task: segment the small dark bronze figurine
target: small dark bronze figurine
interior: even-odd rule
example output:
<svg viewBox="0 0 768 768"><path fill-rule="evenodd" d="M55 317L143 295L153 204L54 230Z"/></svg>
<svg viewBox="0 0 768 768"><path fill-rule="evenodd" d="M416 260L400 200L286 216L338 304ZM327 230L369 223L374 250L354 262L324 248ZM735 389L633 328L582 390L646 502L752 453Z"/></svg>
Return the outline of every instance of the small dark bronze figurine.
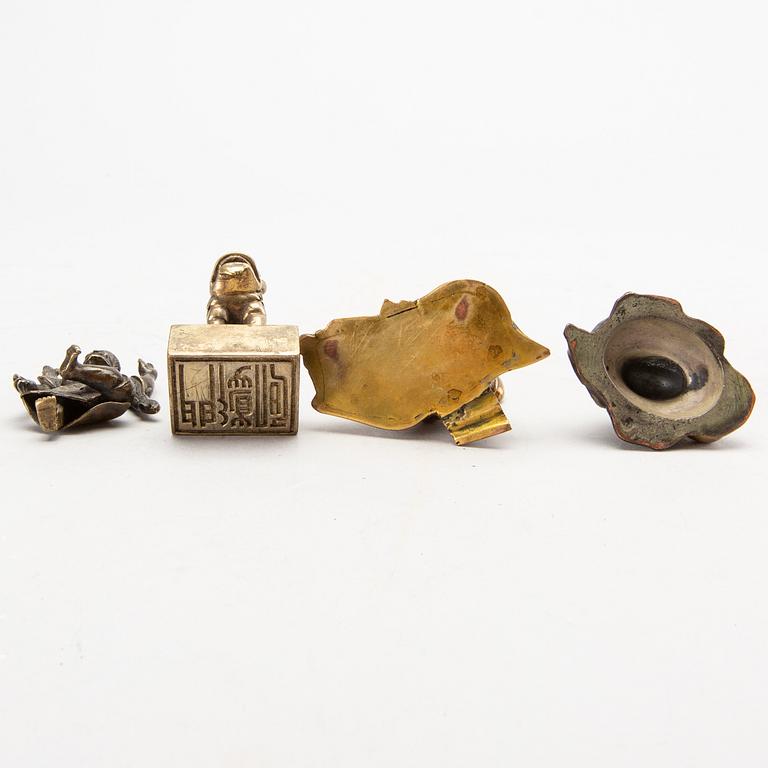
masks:
<svg viewBox="0 0 768 768"><path fill-rule="evenodd" d="M140 413L155 414L161 409L157 402L150 399L158 373L154 366L141 360L137 361L139 376L126 376L120 372L120 363L115 355L107 351L94 351L85 356L82 364L78 360L81 349L74 345L69 348L59 369L46 366L36 382L14 374L13 382L31 416L45 432L55 432L75 426L97 423L117 418L130 408Z"/></svg>

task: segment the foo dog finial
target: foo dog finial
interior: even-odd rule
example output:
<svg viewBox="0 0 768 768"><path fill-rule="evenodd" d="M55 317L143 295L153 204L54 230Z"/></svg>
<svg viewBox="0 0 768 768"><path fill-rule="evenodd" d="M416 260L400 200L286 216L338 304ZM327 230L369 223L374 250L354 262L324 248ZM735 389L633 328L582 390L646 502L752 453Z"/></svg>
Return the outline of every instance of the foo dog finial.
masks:
<svg viewBox="0 0 768 768"><path fill-rule="evenodd" d="M266 325L266 314L262 296L266 291L266 282L262 280L253 260L244 254L233 253L224 256L217 261L210 281L210 298L207 310L207 323L218 325L231 324L254 325Z"/></svg>
<svg viewBox="0 0 768 768"><path fill-rule="evenodd" d="M58 369L46 366L36 382L14 374L13 382L30 415L45 432L55 432L72 427L107 421L118 417L130 408L139 413L154 414L160 410L159 404L150 398L158 373L153 365L140 359L138 363L138 376L127 376L121 373L119 359L109 351L99 350L87 354L82 363L77 360L81 351L77 345L68 347L64 360Z"/></svg>

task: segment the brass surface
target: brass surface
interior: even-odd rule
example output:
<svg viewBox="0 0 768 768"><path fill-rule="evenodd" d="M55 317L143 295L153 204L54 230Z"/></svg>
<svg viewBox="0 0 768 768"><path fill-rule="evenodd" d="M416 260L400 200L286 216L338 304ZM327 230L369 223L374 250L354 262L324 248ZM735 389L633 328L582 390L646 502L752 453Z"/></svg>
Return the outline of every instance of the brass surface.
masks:
<svg viewBox="0 0 768 768"><path fill-rule="evenodd" d="M94 351L86 355L82 364L78 359L81 349L73 344L67 351L63 363L57 368L45 366L37 382L15 375L13 382L29 414L45 432L55 432L72 427L98 423L116 418L131 408L138 413L151 414L157 413L161 406L150 398L158 374L154 366L142 360L138 361L138 375L129 377L121 373L119 360L109 351Z"/></svg>
<svg viewBox="0 0 768 768"><path fill-rule="evenodd" d="M334 320L323 331L301 337L301 352L317 392L312 404L320 412L391 430L401 430L415 425L431 415L440 416L458 444L470 443L510 429L499 403L500 393L494 392L497 376L548 357L549 350L524 335L515 325L501 296L492 287L476 281L463 280L445 284L418 301L385 302L378 316Z"/></svg>
<svg viewBox="0 0 768 768"><path fill-rule="evenodd" d="M509 431L511 427L500 405L500 393L490 388L464 406L442 418L444 424L453 437L457 445L464 445Z"/></svg>
<svg viewBox="0 0 768 768"><path fill-rule="evenodd" d="M172 433L179 435L271 435L296 434L298 427L299 353L298 327L285 325L267 325L263 299L266 286L252 260L241 254L229 254L216 262L211 281L206 325L173 325L170 330L168 348L168 366Z"/></svg>

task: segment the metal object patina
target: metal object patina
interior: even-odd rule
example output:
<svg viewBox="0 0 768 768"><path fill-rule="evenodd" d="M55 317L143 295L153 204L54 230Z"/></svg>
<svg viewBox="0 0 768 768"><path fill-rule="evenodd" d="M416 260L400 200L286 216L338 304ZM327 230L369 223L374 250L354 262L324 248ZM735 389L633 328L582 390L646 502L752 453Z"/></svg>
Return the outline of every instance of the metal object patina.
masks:
<svg viewBox="0 0 768 768"><path fill-rule="evenodd" d="M622 440L657 450L668 448L687 438L705 443L717 440L738 428L747 420L754 406L755 396L747 379L732 367L724 356L725 342L720 332L706 322L689 317L676 300L665 297L627 293L616 302L610 315L590 333L569 324L565 329L569 356L575 372L598 405L607 409L616 433Z"/></svg>
<svg viewBox="0 0 768 768"><path fill-rule="evenodd" d="M385 302L377 316L333 320L323 331L301 337L301 353L316 389L313 407L321 412L389 430L405 430L434 415L441 419L459 446L509 431L510 425L500 406L502 392L497 376L546 358L550 351L523 334L514 323L501 296L491 286L472 280L459 280L444 285L417 301Z"/></svg>
<svg viewBox="0 0 768 768"><path fill-rule="evenodd" d="M252 259L242 254L227 254L216 263L210 283L210 298L207 310L207 325L175 325L171 327L168 346L169 387L172 430L176 435L275 435L296 434L298 427L299 355L299 335L297 326L267 325L263 297L266 287Z"/></svg>
<svg viewBox="0 0 768 768"><path fill-rule="evenodd" d="M105 350L94 351L86 355L82 363L78 359L81 349L73 344L68 349L61 365L57 369L46 365L36 382L17 375L13 376L13 382L30 416L46 432L56 432L73 427L99 423L117 418L130 409L142 414L156 414L160 409L159 403L150 399L158 373L152 364L138 360L138 375L128 376L121 373L119 361L115 355Z"/></svg>

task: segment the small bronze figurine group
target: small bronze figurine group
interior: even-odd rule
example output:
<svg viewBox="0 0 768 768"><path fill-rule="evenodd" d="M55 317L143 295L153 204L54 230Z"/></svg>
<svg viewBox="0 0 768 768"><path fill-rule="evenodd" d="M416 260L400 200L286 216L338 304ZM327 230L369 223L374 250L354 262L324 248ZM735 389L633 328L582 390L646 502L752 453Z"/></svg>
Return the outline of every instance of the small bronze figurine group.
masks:
<svg viewBox="0 0 768 768"><path fill-rule="evenodd" d="M45 432L55 432L72 427L93 424L114 419L131 409L138 413L155 414L160 410L159 404L150 398L157 376L155 366L138 359L138 376L127 376L121 373L119 359L109 351L94 351L85 356L83 363L79 362L80 348L74 345L69 347L62 363L58 369L46 365L36 382L14 374L13 383L30 415Z"/></svg>
<svg viewBox="0 0 768 768"><path fill-rule="evenodd" d="M206 325L172 325L168 345L168 372L172 431L179 435L294 435L298 429L299 356L303 358L317 392L311 404L317 411L388 430L403 430L431 417L439 417L459 446L509 431L510 427L500 405L503 395L501 374L547 358L549 350L524 335L515 324L502 297L487 284L470 280L451 281L416 301L385 302L377 316L333 320L324 330L299 337L296 326L267 325L263 296L267 288L252 259L242 254L228 254L217 261L210 282ZM664 297L627 294L617 301L610 316L589 333L569 324L565 330L569 356L575 372L597 404L607 409L617 435L623 440L655 449L665 449L686 438L711 443L742 425L750 415L755 398L748 381L724 359L724 338L710 325L686 316L678 302ZM155 368L139 359L137 376L124 376L113 353L96 350L78 362L79 348L72 346L59 369L45 367L37 383L15 375L14 384L32 418L47 432L114 419L129 409L146 414L158 413L159 404L150 398L157 375Z"/></svg>

